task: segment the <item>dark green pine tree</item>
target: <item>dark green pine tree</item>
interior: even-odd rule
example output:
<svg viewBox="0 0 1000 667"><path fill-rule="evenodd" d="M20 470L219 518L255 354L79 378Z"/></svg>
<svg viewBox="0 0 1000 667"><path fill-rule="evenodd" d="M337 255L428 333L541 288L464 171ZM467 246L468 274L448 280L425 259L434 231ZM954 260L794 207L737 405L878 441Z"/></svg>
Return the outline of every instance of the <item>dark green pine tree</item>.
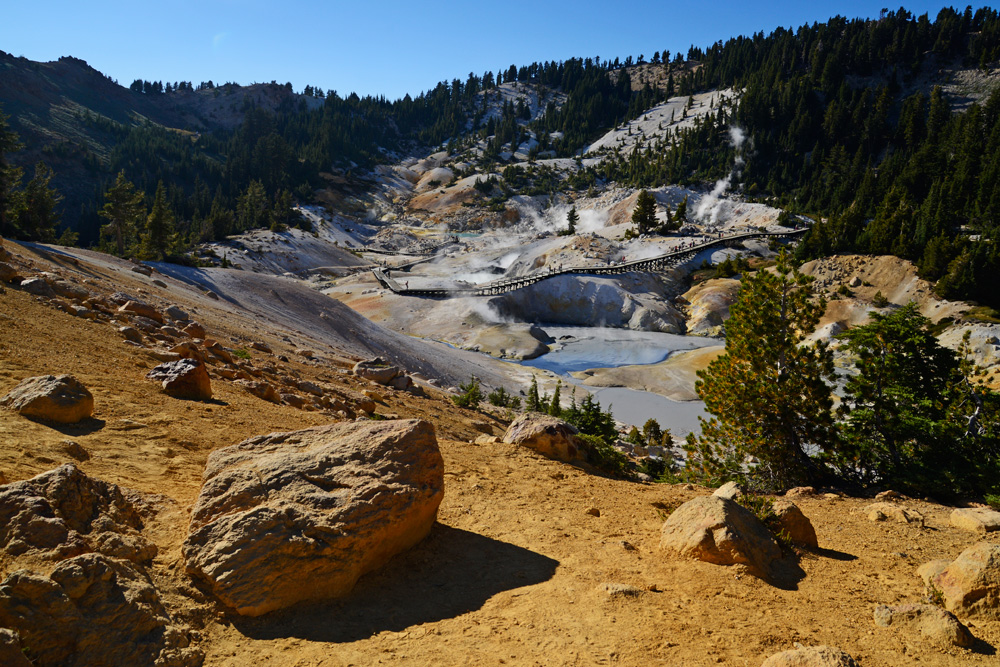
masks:
<svg viewBox="0 0 1000 667"><path fill-rule="evenodd" d="M125 176L124 171L120 171L114 184L105 192L105 204L99 212L100 216L108 220L108 224L102 225L101 232L102 237L112 237L117 256L125 256L126 248L132 244L138 228L146 213L142 193L137 191L133 184Z"/></svg>
<svg viewBox="0 0 1000 667"><path fill-rule="evenodd" d="M55 230L60 218L56 208L63 197L49 184L54 173L45 163L41 162L36 164L34 176L18 195L15 205L15 223L23 236L31 240L50 243L55 241Z"/></svg>
<svg viewBox="0 0 1000 667"><path fill-rule="evenodd" d="M23 146L20 142L16 133L10 130L6 116L0 111L0 236L11 236L17 234L11 216L19 198L19 193L14 189L21 183L22 170L18 167L9 164L6 158L6 154L20 150Z"/></svg>
<svg viewBox="0 0 1000 667"><path fill-rule="evenodd" d="M551 416L559 418L562 414L562 410L560 405L561 401L561 381L558 381L548 408L548 412Z"/></svg>
<svg viewBox="0 0 1000 667"><path fill-rule="evenodd" d="M579 216L574 205L573 205L567 214L567 228L564 235L576 235L576 225L579 220Z"/></svg>
<svg viewBox="0 0 1000 667"><path fill-rule="evenodd" d="M146 220L146 229L143 241L143 256L148 259L164 260L170 252L175 242L174 216L166 202L165 188L162 180L157 187L152 208Z"/></svg>
<svg viewBox="0 0 1000 667"><path fill-rule="evenodd" d="M809 451L825 452L834 446L832 400L833 358L825 343L806 345L805 338L813 332L826 305L822 299L814 300L809 278L793 269L785 252L780 253L775 272L760 271L742 276L741 288L726 325L726 352L698 374L696 389L712 418L702 422L702 436L688 438L688 467L691 472L718 482L751 474L760 486L776 489L816 479L821 471ZM745 465L751 457L759 462L748 471Z"/></svg>
<svg viewBox="0 0 1000 667"><path fill-rule="evenodd" d="M656 199L648 190L641 190L637 198L636 203L631 220L635 226L637 234L641 235L651 232L656 224Z"/></svg>

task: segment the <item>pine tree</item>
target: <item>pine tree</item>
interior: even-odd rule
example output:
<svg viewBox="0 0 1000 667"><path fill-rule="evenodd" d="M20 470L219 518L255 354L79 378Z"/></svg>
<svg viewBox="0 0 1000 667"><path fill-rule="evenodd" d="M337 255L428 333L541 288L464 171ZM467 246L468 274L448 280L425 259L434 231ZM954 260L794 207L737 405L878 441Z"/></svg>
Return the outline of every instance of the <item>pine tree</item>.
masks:
<svg viewBox="0 0 1000 667"><path fill-rule="evenodd" d="M541 411L541 402L536 378L532 375L532 379L525 404L526 410L530 412L532 411L536 412Z"/></svg>
<svg viewBox="0 0 1000 667"><path fill-rule="evenodd" d="M636 203L631 220L636 227L636 233L640 235L645 234L653 230L656 223L656 199L648 190L641 190L637 198Z"/></svg>
<svg viewBox="0 0 1000 667"><path fill-rule="evenodd" d="M162 260L168 255L175 241L174 216L166 202L165 188L162 180L157 187L152 208L146 220L146 231L143 240L143 253L146 258Z"/></svg>
<svg viewBox="0 0 1000 667"><path fill-rule="evenodd" d="M567 228L564 234L570 236L576 234L576 224L579 220L579 216L574 205L573 205L567 214Z"/></svg>
<svg viewBox="0 0 1000 667"><path fill-rule="evenodd" d="M561 381L558 381L549 405L548 408L548 414L557 418L561 416L562 412L560 404L561 402Z"/></svg>
<svg viewBox="0 0 1000 667"><path fill-rule="evenodd" d="M22 170L18 167L9 164L6 158L6 154L20 150L24 146L20 142L16 133L10 130L7 121L8 117L0 111L0 235L10 236L16 231L10 218L11 210L19 198L15 188L21 183Z"/></svg>
<svg viewBox="0 0 1000 667"><path fill-rule="evenodd" d="M50 243L55 241L55 230L60 218L56 209L62 197L49 185L54 172L44 163L40 162L36 164L34 176L19 194L15 210L15 223L22 235L31 240Z"/></svg>
<svg viewBox="0 0 1000 667"><path fill-rule="evenodd" d="M101 235L113 237L118 256L125 256L126 247L131 244L140 223L145 215L145 209L142 193L137 191L134 186L125 176L124 171L120 171L114 184L105 192L105 204L99 212L100 216L109 221L101 229Z"/></svg>
<svg viewBox="0 0 1000 667"><path fill-rule="evenodd" d="M780 253L775 272L761 271L742 277L741 288L726 325L726 352L698 374L696 389L712 418L702 422L701 438L688 437L689 469L717 480L741 476L748 459L753 456L760 462L747 473L763 484L775 488L819 477L818 464L806 450L826 451L833 446L832 392L827 382L833 379L833 357L823 342L806 346L805 339L815 328L825 307L824 300L813 301L809 278L794 270L786 253Z"/></svg>

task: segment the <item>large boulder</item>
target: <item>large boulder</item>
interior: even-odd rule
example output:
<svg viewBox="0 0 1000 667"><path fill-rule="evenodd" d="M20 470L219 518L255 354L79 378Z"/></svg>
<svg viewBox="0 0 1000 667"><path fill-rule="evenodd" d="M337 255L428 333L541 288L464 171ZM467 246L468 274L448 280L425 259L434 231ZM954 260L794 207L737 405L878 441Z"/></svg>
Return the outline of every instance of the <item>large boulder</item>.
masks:
<svg viewBox="0 0 1000 667"><path fill-rule="evenodd" d="M995 621L1000 620L1000 545L987 542L980 542L962 552L957 558L944 568L932 566L922 569L930 589L941 592L947 609L962 617L986 619Z"/></svg>
<svg viewBox="0 0 1000 667"><path fill-rule="evenodd" d="M443 496L443 464L432 425L421 420L337 424L256 437L210 454L201 491L192 513L190 531L183 548L189 573L207 583L220 600L243 615L256 616L304 601L327 599L347 594L361 575L385 564L392 556L415 545L428 534Z"/></svg>
<svg viewBox="0 0 1000 667"><path fill-rule="evenodd" d="M10 556L30 555L56 560L90 552L99 552L109 556L141 563L151 561L157 553L157 548L142 536L143 521L137 508L116 485L87 476L74 464L69 463L28 480L11 483L0 487L0 547Z"/></svg>
<svg viewBox="0 0 1000 667"><path fill-rule="evenodd" d="M764 661L761 667L858 667L856 661L847 653L837 648L828 646L803 647L797 645L797 648L789 650L773 655Z"/></svg>
<svg viewBox="0 0 1000 667"><path fill-rule="evenodd" d="M131 563L96 554L86 554L62 561L48 577L25 570L15 571L0 584L0 625L17 630L27 655L35 666L81 667L147 665L158 667L196 667L202 664L204 656L200 649L191 646L187 628L173 625L148 577Z"/></svg>
<svg viewBox="0 0 1000 667"><path fill-rule="evenodd" d="M577 429L569 423L554 417L538 413L529 412L521 415L512 422L503 436L503 442L530 448L549 458L567 462L585 460L586 456L580 445Z"/></svg>
<svg viewBox="0 0 1000 667"><path fill-rule="evenodd" d="M959 508L952 511L949 522L956 527L983 535L989 532L1000 530L1000 512L987 508Z"/></svg>
<svg viewBox="0 0 1000 667"><path fill-rule="evenodd" d="M748 510L732 500L716 496L702 496L684 503L672 513L662 527L660 548L675 555L721 565L743 564L755 576L768 577L772 563L781 557L781 550L766 527Z"/></svg>
<svg viewBox="0 0 1000 667"><path fill-rule="evenodd" d="M211 382L205 365L196 359L181 359L157 365L145 376L149 379L160 382L165 393L176 398L199 400L208 400L212 398Z"/></svg>
<svg viewBox="0 0 1000 667"><path fill-rule="evenodd" d="M908 632L916 633L941 646L950 646L969 647L975 642L974 638L966 627L950 612L935 605L927 604L905 604L893 606L881 605L874 612L875 624L881 627L895 627Z"/></svg>
<svg viewBox="0 0 1000 667"><path fill-rule="evenodd" d="M47 375L25 379L0 400L0 405L15 411L24 416L62 423L75 423L92 416L94 409L94 399L89 390L72 375L51 376Z"/></svg>

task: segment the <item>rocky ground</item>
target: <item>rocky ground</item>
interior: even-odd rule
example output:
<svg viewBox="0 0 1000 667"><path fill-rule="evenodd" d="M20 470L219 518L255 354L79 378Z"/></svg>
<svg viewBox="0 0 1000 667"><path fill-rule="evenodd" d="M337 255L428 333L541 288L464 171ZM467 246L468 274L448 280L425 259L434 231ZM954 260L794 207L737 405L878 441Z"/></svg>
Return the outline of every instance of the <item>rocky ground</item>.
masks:
<svg viewBox="0 0 1000 667"><path fill-rule="evenodd" d="M131 599L147 600L134 611L173 653L158 664L244 665L457 664L609 664L760 665L768 656L798 644L839 646L866 667L897 665L995 665L1000 621L963 618L976 640L970 648L943 646L908 630L875 624L877 606L922 601L927 593L916 568L934 559L952 559L983 537L950 525L951 508L927 500L903 499L895 504L921 516L923 521L870 520L870 499L818 494L795 499L816 530L820 549L784 560L782 575L768 584L740 567L715 565L672 556L659 548L661 527L674 508L710 489L615 480L482 435L503 435L504 419L456 408L430 383L422 383L426 397L393 390L344 371L369 349L351 347L351 330L388 348L400 340L341 318L322 339L319 318L291 324L279 318L266 295L271 288L287 303L298 293L289 285L280 291L241 272L144 276L118 260L4 243L23 277L50 272L50 286L69 296L43 296L7 284L0 298L0 396L29 376L70 373L94 394L93 418L64 426L0 410L0 480L10 485L71 462L88 477L121 486L128 502L141 509L139 524L119 511L104 529L132 537L132 550L101 548L133 560L83 554L70 569L38 551L5 548L0 558L0 574L11 592L55 576L67 588L85 581L112 581ZM369 414L426 420L434 426L444 465L444 497L428 538L362 579L346 597L249 617L230 611L188 573L182 549L210 453L253 436L352 420ZM145 323L108 301L113 291L134 293L164 313L169 302L185 310L241 364L210 360L213 399L206 401L174 399L145 377L167 348L162 326L129 345L119 327ZM313 384L339 404L302 409L262 399L226 375L270 382L287 395L312 396L301 388ZM92 292L91 302L75 297L65 283ZM209 278L218 301L193 284ZM396 355L402 365L410 355L431 354L424 348ZM254 570L240 570L236 577L253 581ZM104 614L100 605L81 608ZM33 656L44 647L27 646Z"/></svg>

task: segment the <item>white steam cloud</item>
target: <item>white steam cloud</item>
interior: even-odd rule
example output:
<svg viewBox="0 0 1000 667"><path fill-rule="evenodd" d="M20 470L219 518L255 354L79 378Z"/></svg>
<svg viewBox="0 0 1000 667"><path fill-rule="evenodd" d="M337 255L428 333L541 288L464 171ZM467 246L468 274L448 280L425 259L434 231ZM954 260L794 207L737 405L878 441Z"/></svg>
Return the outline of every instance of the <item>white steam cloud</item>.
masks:
<svg viewBox="0 0 1000 667"><path fill-rule="evenodd" d="M709 194L701 198L694 211L694 217L704 224L714 226L719 224L730 212L732 208L732 203L722 198L730 188L734 179L738 179L744 165L743 148L747 140L744 130L736 125L729 128L730 143L737 150L733 168L725 178L717 181Z"/></svg>

